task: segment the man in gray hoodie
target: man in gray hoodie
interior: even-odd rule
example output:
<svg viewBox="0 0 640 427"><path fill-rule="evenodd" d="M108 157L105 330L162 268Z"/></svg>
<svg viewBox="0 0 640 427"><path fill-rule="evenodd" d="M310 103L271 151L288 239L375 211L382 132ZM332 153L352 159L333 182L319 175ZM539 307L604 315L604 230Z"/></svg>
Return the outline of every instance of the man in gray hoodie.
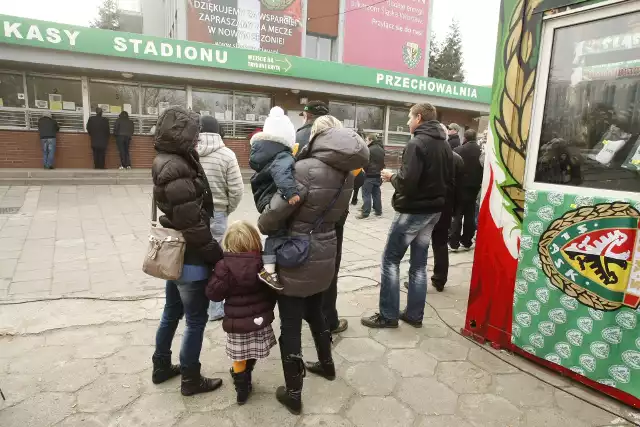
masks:
<svg viewBox="0 0 640 427"><path fill-rule="evenodd" d="M222 139L224 134L218 121L213 116L201 116L201 128L197 146L197 151L200 157L200 162L206 175L212 194L214 205L214 213L210 225L212 236L216 241L221 242L227 227L228 216L236 210L243 196L244 186L240 169L235 153L225 145ZM209 308L209 321L218 320L224 317L223 303L211 302Z"/></svg>

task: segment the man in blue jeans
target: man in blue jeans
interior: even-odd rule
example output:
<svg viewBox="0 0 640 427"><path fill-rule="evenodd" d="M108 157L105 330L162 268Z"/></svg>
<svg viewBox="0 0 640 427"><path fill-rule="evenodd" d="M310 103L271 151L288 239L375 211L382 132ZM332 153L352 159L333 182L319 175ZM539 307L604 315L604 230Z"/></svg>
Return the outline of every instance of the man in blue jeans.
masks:
<svg viewBox="0 0 640 427"><path fill-rule="evenodd" d="M422 327L427 289L427 273L426 264L431 235L445 205L448 187L453 179L453 153L446 139L445 131L438 121L435 107L429 103L415 105L410 109L408 125L413 136L404 150L401 169L396 175L386 170L382 171L382 179L393 184L395 191L392 201L396 214L390 230L382 261L379 312L370 317L365 317L361 321L364 326L372 328L397 328L399 319L415 327ZM409 247L411 247L407 307L401 314L400 310L400 263Z"/></svg>
<svg viewBox="0 0 640 427"><path fill-rule="evenodd" d="M376 216L382 216L381 186L382 182L381 177L381 173L385 166L385 154L383 144L378 138L376 134L370 134L365 137L369 147L370 155L369 163L365 169L365 180L362 189L363 204L361 214L356 218L361 219L367 219L371 212L372 205Z"/></svg>
<svg viewBox="0 0 640 427"><path fill-rule="evenodd" d="M43 154L43 161L44 169L54 169L54 164L56 144L56 135L60 128L59 125L55 119L53 119L50 112L45 112L38 122L38 127L41 143Z"/></svg>

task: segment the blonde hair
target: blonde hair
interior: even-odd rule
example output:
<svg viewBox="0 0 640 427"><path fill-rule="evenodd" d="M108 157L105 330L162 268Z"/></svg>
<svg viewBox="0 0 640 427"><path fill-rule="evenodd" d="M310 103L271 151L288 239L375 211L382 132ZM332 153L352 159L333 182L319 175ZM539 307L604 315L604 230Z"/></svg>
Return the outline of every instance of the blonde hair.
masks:
<svg viewBox="0 0 640 427"><path fill-rule="evenodd" d="M317 118L313 124L311 130L310 136L310 140L314 138L314 136L332 128L340 129L343 128L343 124L338 119L333 116L329 115L324 115Z"/></svg>
<svg viewBox="0 0 640 427"><path fill-rule="evenodd" d="M229 226L226 233L223 238L222 245L226 252L234 253L257 252L262 252L262 244L259 232L253 225L246 221L236 221Z"/></svg>

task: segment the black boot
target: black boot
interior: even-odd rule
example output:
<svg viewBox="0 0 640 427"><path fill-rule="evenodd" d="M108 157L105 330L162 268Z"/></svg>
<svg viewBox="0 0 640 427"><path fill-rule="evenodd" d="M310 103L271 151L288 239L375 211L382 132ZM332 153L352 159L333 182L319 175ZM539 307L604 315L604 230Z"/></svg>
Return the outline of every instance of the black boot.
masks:
<svg viewBox="0 0 640 427"><path fill-rule="evenodd" d="M237 373L232 373L234 383L237 396L237 402L240 406L246 403L252 390L251 383L251 374L247 369L243 372Z"/></svg>
<svg viewBox="0 0 640 427"><path fill-rule="evenodd" d="M276 399L282 404L294 415L300 415L302 408L302 403L301 396L303 384L303 379L305 375L305 366L301 355L291 354L284 355L283 343L280 337L280 348L282 359L283 370L285 379L285 385L278 388L276 392Z"/></svg>
<svg viewBox="0 0 640 427"><path fill-rule="evenodd" d="M328 380L331 381L335 380L336 376L335 368L331 353L331 345L332 339L330 330L326 330L320 334L313 336L318 356L319 361L314 363L306 363L306 368L308 371L323 377Z"/></svg>
<svg viewBox="0 0 640 427"><path fill-rule="evenodd" d="M181 373L179 365L171 365L171 356L158 356L154 355L152 358L153 363L152 382L155 384L159 384L177 376Z"/></svg>
<svg viewBox="0 0 640 427"><path fill-rule="evenodd" d="M191 396L197 394L209 392L216 390L222 385L222 380L218 378L211 379L201 376L200 371L201 365L199 364L189 368L181 367L182 378L181 387L181 394L184 396Z"/></svg>
<svg viewBox="0 0 640 427"><path fill-rule="evenodd" d="M248 359L247 361L246 370L247 374L248 372L249 380L249 389L250 393L253 389L252 388L252 373L257 362L257 360L255 359Z"/></svg>

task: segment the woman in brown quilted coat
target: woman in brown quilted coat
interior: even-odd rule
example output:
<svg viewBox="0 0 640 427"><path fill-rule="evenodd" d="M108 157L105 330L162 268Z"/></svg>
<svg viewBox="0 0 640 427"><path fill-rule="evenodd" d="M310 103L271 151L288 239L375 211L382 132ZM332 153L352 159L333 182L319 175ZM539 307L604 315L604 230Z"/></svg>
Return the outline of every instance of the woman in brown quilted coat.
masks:
<svg viewBox="0 0 640 427"><path fill-rule="evenodd" d="M322 292L328 288L333 278L337 248L335 226L348 207L352 194L354 177L351 171L366 166L369 160L369 151L364 141L352 129L344 129L339 121L331 116L321 116L312 126L310 142L299 155L295 168L295 176L301 201L292 206L276 194L259 218L258 225L264 235L288 226L290 234L311 234L309 258L302 266L295 268L277 268L284 289L278 299L279 312L281 323L280 348L286 386L278 389L275 397L294 414L299 414L302 406L301 394L305 369L301 353L301 329L303 316L309 324L317 350L319 362L306 365L307 370L331 380L335 379L335 370L331 353L331 333L326 325L322 310ZM323 219L312 233L319 218Z"/></svg>

